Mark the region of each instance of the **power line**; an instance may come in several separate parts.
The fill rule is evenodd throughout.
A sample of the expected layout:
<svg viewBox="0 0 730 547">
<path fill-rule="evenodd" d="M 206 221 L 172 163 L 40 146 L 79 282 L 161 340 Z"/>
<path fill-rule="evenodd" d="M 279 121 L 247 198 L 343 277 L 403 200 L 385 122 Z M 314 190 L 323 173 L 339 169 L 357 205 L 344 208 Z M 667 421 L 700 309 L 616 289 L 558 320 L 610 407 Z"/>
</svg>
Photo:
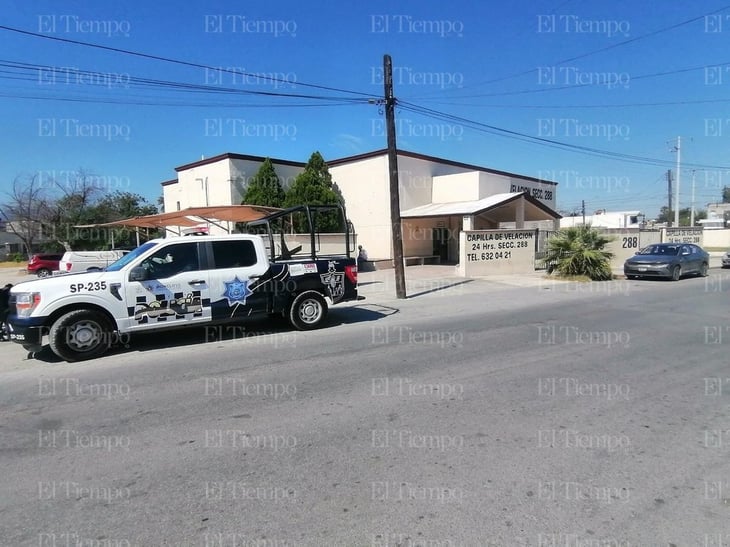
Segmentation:
<svg viewBox="0 0 730 547">
<path fill-rule="evenodd" d="M 618 48 L 684 26 L 705 18 L 722 12 L 730 8 L 730 4 L 718 9 L 660 29 L 604 47 L 581 54 L 560 60 L 549 64 L 552 66 L 560 65 L 588 57 L 600 53 Z M 537 67 L 532 69 L 520 71 L 509 75 L 482 82 L 469 87 L 475 87 L 499 82 L 534 73 L 538 71 Z"/>
<path fill-rule="evenodd" d="M 227 96 L 240 95 L 305 99 L 335 102 L 335 104 L 367 103 L 368 99 L 356 97 L 339 97 L 331 95 L 311 95 L 299 93 L 286 93 L 270 91 L 257 91 L 244 89 L 143 78 L 127 75 L 116 75 L 67 67 L 57 67 L 4 60 L 0 60 L 0 67 L 10 68 L 10 71 L 0 71 L 3 74 L 12 74 L 21 76 L 0 76 L 0 79 L 6 79 L 38 82 L 40 75 L 43 81 L 53 82 L 66 80 L 69 85 L 81 85 L 114 90 L 121 88 L 132 87 L 189 93 L 216 94 Z M 81 102 L 105 102 L 119 104 L 142 104 L 133 101 L 102 99 L 72 99 Z M 12 95 L 5 93 L 7 97 L 61 100 L 64 97 L 55 97 L 19 94 Z M 54 87 L 54 91 L 59 89 Z"/>
<path fill-rule="evenodd" d="M 499 104 L 456 103 L 452 101 L 446 101 L 423 99 L 423 101 L 432 104 L 451 106 L 462 106 L 492 108 L 507 109 L 584 109 L 624 108 L 643 107 L 674 106 L 697 104 L 713 104 L 730 102 L 730 99 L 713 99 L 701 100 L 679 101 L 656 102 L 642 103 L 603 104 L 581 105 L 521 105 Z"/>
<path fill-rule="evenodd" d="M 399 106 L 403 109 L 438 120 L 455 122 L 475 130 L 504 137 L 558 149 L 632 163 L 638 163 L 662 166 L 673 165 L 673 161 L 646 157 L 570 144 L 542 137 L 538 137 L 498 127 L 450 114 L 426 108 L 415 104 L 398 101 Z M 685 163 L 685 166 L 712 169 L 730 169 L 728 166 L 715 166 L 699 164 L 691 164 Z"/>
<path fill-rule="evenodd" d="M 0 30 L 4 30 L 28 36 L 99 49 L 147 59 L 172 63 L 184 66 L 214 70 L 241 75 L 247 75 L 255 76 L 255 74 L 242 71 L 233 71 L 222 67 L 218 67 L 155 55 L 102 45 L 93 43 L 46 35 L 3 25 L 0 25 Z M 297 82 L 297 85 L 330 91 L 334 91 L 358 95 L 370 98 L 377 98 L 375 95 L 349 90 L 327 86 L 302 82 Z M 265 79 L 277 82 L 290 83 L 285 80 L 268 75 Z"/>
<path fill-rule="evenodd" d="M 607 82 L 603 81 L 597 81 L 595 82 L 557 86 L 547 86 L 537 89 L 527 89 L 515 91 L 510 91 L 469 95 L 465 95 L 457 97 L 453 97 L 452 100 L 486 97 L 508 96 L 541 93 L 597 86 L 603 87 L 607 86 Z M 682 73 L 700 70 L 705 70 L 709 68 L 725 66 L 730 64 L 730 60 L 720 63 L 714 63 L 705 65 L 689 67 L 668 71 L 645 74 L 637 76 L 630 77 L 630 81 L 641 80 L 651 78 L 667 76 Z M 434 98 L 422 97 L 415 99 L 434 102 Z M 439 104 L 450 104 L 442 102 Z"/>
<path fill-rule="evenodd" d="M 288 103 L 284 104 L 266 103 L 255 104 L 249 103 L 215 103 L 211 102 L 199 103 L 171 102 L 165 102 L 146 100 L 142 99 L 138 100 L 113 99 L 73 97 L 56 97 L 25 95 L 16 95 L 0 93 L 0 97 L 15 99 L 30 100 L 74 102 L 82 103 L 103 104 L 112 104 L 142 106 L 199 107 L 209 108 L 213 107 L 220 108 L 274 108 L 307 107 L 350 106 L 361 103 L 341 102 L 297 103 Z"/>
</svg>

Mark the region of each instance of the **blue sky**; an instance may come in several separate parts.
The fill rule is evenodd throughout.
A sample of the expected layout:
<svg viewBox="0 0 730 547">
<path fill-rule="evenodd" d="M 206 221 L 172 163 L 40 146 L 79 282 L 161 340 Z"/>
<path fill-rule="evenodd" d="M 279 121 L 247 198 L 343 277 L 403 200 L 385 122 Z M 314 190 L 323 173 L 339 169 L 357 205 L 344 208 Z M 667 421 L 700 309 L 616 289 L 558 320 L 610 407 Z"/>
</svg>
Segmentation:
<svg viewBox="0 0 730 547">
<path fill-rule="evenodd" d="M 140 193 L 153 203 L 161 193 L 160 182 L 176 177 L 174 167 L 227 151 L 303 161 L 316 149 L 328 160 L 386 147 L 383 117 L 367 97 L 383 97 L 382 64 L 385 53 L 393 57 L 399 148 L 559 182 L 558 209 L 572 211 L 585 199 L 587 209 L 640 209 L 651 218 L 667 200 L 666 170 L 675 167 L 677 136 L 681 136 L 680 206 L 690 206 L 693 175 L 698 209 L 721 199 L 722 186 L 730 185 L 728 90 L 730 86 L 730 9 L 723 0 L 692 3 L 639 1 L 519 0 L 512 2 L 372 2 L 365 3 L 272 1 L 267 3 L 213 2 L 41 2 L 6 3 L 2 26 L 42 35 L 46 38 L 0 29 L 3 62 L 0 104 L 6 130 L 1 134 L 0 192 L 7 192 L 16 177 L 30 174 L 61 179 L 78 168 L 97 175 L 103 187 Z M 60 41 L 84 42 L 169 59 L 165 61 Z M 318 98 L 297 98 L 263 94 L 301 94 Z M 514 132 L 511 139 L 490 128 Z"/>
</svg>

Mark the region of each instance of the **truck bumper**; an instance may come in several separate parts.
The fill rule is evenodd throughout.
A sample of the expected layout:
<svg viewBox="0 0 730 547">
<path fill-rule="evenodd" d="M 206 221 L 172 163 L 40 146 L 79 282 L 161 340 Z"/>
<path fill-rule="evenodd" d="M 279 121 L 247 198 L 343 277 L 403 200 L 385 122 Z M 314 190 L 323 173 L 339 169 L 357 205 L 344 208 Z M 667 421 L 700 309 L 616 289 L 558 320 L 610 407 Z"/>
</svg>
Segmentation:
<svg viewBox="0 0 730 547">
<path fill-rule="evenodd" d="M 39 351 L 42 347 L 42 339 L 47 330 L 44 324 L 46 318 L 20 318 L 16 316 L 10 316 L 8 319 L 9 332 L 10 340 L 20 344 L 26 349 L 34 352 Z"/>
</svg>

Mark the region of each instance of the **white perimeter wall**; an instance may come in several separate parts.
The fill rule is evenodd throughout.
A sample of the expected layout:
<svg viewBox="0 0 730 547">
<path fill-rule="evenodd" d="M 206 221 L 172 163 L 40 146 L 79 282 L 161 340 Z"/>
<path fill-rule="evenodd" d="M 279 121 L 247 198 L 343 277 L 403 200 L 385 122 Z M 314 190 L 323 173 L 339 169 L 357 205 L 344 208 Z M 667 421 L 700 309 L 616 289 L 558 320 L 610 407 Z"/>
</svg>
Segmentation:
<svg viewBox="0 0 730 547">
<path fill-rule="evenodd" d="M 707 248 L 717 248 L 730 249 L 730 229 L 705 229 L 703 235 L 703 246 Z"/>
</svg>

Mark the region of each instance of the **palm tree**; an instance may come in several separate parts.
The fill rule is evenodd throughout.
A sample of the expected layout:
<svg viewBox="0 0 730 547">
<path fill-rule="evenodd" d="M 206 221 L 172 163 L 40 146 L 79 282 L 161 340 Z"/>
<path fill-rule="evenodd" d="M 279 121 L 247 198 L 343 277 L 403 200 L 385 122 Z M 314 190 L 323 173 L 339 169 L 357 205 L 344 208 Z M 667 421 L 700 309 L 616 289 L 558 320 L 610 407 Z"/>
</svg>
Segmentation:
<svg viewBox="0 0 730 547">
<path fill-rule="evenodd" d="M 548 240 L 548 249 L 543 262 L 563 276 L 588 276 L 592 281 L 611 280 L 612 276 L 610 261 L 614 254 L 603 249 L 612 239 L 602 234 L 589 225 L 563 228 L 555 236 Z"/>
</svg>

